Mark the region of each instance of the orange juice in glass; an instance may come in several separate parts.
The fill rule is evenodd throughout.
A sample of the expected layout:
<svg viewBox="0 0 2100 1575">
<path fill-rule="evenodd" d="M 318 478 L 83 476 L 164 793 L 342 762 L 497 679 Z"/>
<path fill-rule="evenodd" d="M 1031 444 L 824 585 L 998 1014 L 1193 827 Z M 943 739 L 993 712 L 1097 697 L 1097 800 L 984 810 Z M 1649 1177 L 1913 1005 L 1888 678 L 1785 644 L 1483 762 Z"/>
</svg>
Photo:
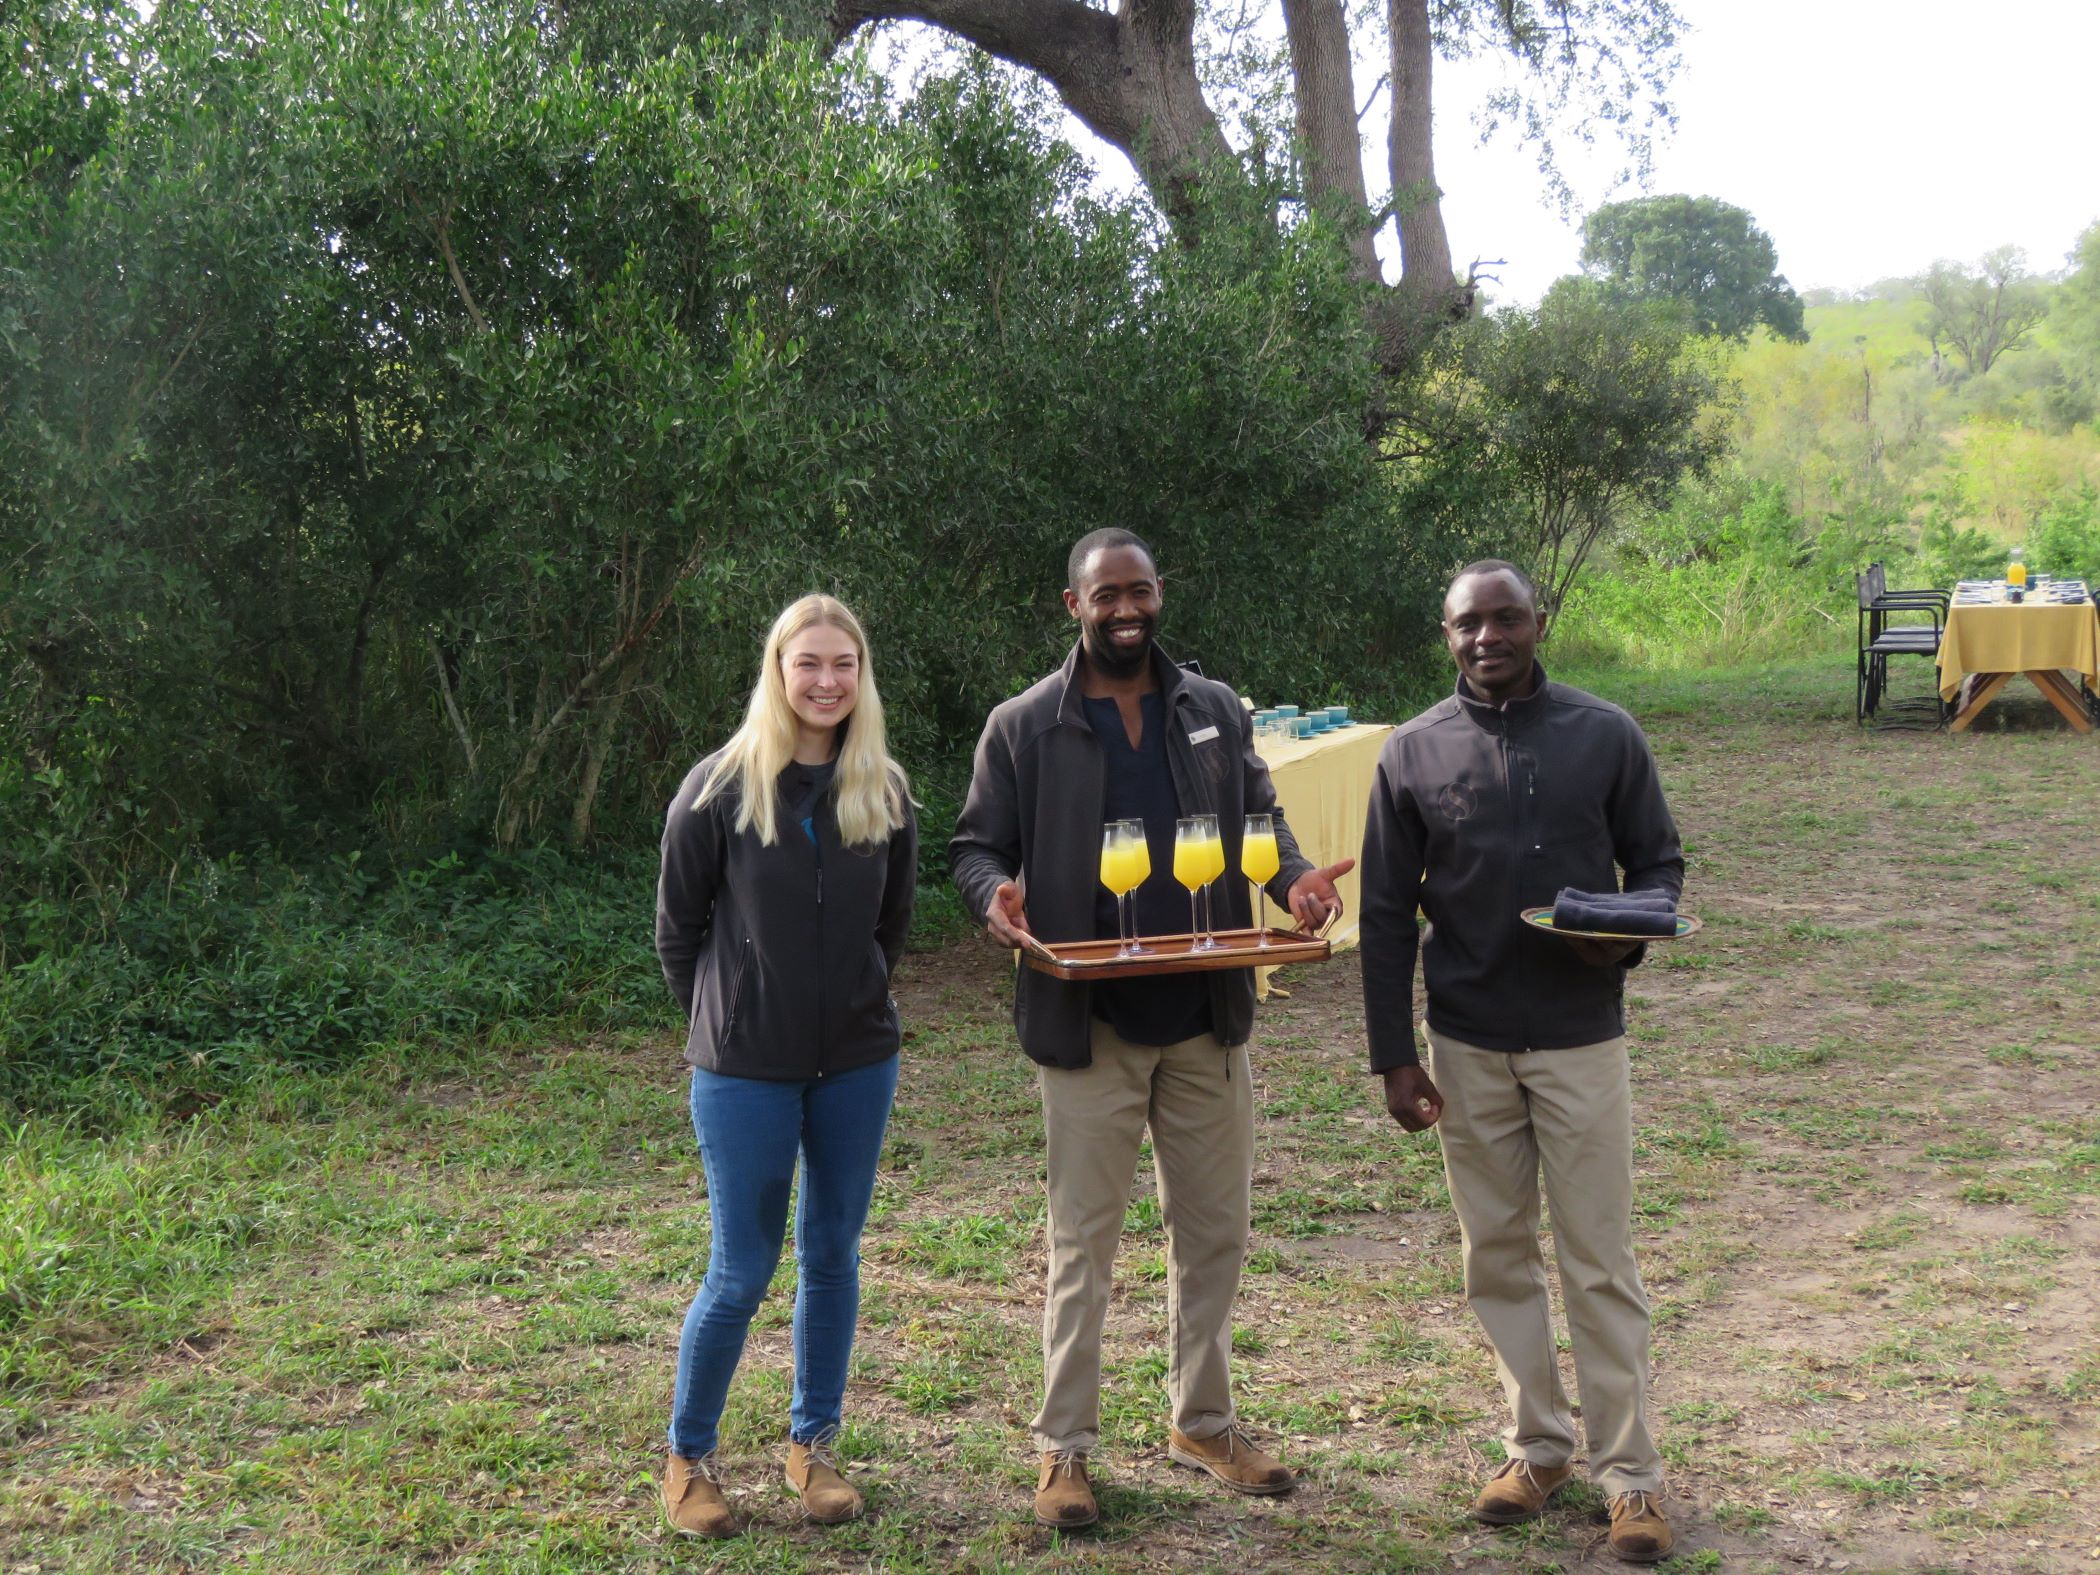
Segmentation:
<svg viewBox="0 0 2100 1575">
<path fill-rule="evenodd" d="M 1141 831 L 1134 837 L 1132 833 L 1133 822 L 1118 820 L 1104 824 L 1100 864 L 1100 881 L 1116 897 L 1118 926 L 1118 955 L 1128 955 L 1134 948 L 1133 939 L 1125 930 L 1134 927 L 1134 921 L 1126 926 L 1126 908 L 1130 906 L 1127 895 L 1143 881 L 1145 873 L 1140 867 L 1140 857 L 1149 866 Z"/>
<path fill-rule="evenodd" d="M 1149 950 L 1143 945 L 1137 929 L 1137 919 L 1135 907 L 1135 891 L 1151 876 L 1152 870 L 1146 827 L 1141 819 L 1124 822 L 1131 830 L 1131 842 L 1126 856 L 1132 878 L 1130 888 L 1131 939 L 1125 950 L 1127 954 L 1142 954 Z"/>
<path fill-rule="evenodd" d="M 1191 906 L 1191 951 L 1202 951 L 1214 944 L 1206 939 L 1197 918 L 1197 894 L 1214 873 L 1211 868 L 1212 844 L 1205 826 L 1206 817 L 1196 816 L 1177 819 L 1172 873 L 1176 881 L 1189 891 Z"/>
<path fill-rule="evenodd" d="M 1266 882 L 1274 878 L 1280 870 L 1280 859 L 1272 815 L 1267 814 L 1250 814 L 1246 817 L 1241 849 L 1241 872 L 1256 885 L 1260 907 L 1257 946 L 1266 948 Z"/>
</svg>

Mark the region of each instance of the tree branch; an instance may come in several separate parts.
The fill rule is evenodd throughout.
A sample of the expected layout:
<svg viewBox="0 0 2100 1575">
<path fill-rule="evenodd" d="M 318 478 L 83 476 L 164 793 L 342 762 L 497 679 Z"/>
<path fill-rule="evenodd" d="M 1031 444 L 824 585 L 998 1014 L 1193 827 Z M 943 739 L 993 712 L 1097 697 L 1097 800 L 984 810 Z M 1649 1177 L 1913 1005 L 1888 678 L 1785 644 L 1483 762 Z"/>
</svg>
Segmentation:
<svg viewBox="0 0 2100 1575">
<path fill-rule="evenodd" d="M 435 235 L 440 252 L 456 290 L 476 330 L 480 332 L 488 332 L 488 324 L 477 305 L 464 277 L 450 241 L 449 232 L 450 214 L 448 210 L 437 215 L 435 221 Z"/>
</svg>

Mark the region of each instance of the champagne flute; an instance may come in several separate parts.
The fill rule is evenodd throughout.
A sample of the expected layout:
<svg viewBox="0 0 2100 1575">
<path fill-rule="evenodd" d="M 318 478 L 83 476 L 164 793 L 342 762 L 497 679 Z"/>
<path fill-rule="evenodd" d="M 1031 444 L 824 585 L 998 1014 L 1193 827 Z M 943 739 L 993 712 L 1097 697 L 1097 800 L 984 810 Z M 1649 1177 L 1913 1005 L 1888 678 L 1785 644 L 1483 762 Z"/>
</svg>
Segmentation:
<svg viewBox="0 0 2100 1575">
<path fill-rule="evenodd" d="M 1118 927 L 1118 956 L 1125 955 L 1130 948 L 1125 913 L 1127 895 L 1137 882 L 1128 821 L 1118 821 L 1104 823 L 1099 872 L 1101 883 L 1115 896 Z"/>
<path fill-rule="evenodd" d="M 1138 818 L 1122 822 L 1129 829 L 1131 840 L 1127 856 L 1132 877 L 1128 898 L 1131 936 L 1124 954 L 1135 955 L 1148 953 L 1150 949 L 1143 946 L 1139 935 L 1135 901 L 1138 890 L 1151 876 L 1152 869 L 1145 823 Z"/>
<path fill-rule="evenodd" d="M 1184 817 L 1177 820 L 1172 872 L 1176 881 L 1189 891 L 1191 906 L 1191 951 L 1202 951 L 1208 947 L 1197 918 L 1197 894 L 1209 878 L 1209 851 L 1202 817 Z"/>
<path fill-rule="evenodd" d="M 1210 949 L 1220 946 L 1215 933 L 1216 880 L 1225 872 L 1226 867 L 1218 818 L 1212 813 L 1197 817 L 1202 821 L 1204 830 L 1204 880 L 1205 948 Z"/>
<path fill-rule="evenodd" d="M 1250 814 L 1246 817 L 1241 850 L 1241 869 L 1246 878 L 1255 883 L 1260 907 L 1257 946 L 1267 948 L 1266 909 L 1266 882 L 1276 876 L 1280 868 L 1280 860 L 1272 816 L 1268 814 Z"/>
</svg>

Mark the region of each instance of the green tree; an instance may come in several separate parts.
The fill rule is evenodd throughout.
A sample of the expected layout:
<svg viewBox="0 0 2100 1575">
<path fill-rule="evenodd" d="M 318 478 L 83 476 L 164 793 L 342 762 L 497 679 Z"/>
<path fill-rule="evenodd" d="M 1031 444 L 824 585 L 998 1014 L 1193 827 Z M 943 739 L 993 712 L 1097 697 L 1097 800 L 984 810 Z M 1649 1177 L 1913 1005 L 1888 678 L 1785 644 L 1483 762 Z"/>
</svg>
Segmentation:
<svg viewBox="0 0 2100 1575">
<path fill-rule="evenodd" d="M 1433 352 L 1433 367 L 1402 419 L 1398 453 L 1435 475 L 1439 493 L 1466 498 L 1477 546 L 1523 564 L 1532 571 L 1548 618 L 1559 609 L 1601 537 L 1633 509 L 1661 507 L 1681 482 L 1705 475 L 1727 448 L 1725 409 L 1730 392 L 1684 333 L 1679 311 L 1656 303 L 1622 301 L 1585 279 L 1557 283 L 1536 309 L 1501 310 L 1443 337 Z"/>
<path fill-rule="evenodd" d="M 1664 195 L 1604 205 L 1585 218 L 1581 265 L 1590 276 L 1632 299 L 1677 301 L 1688 310 L 1693 331 L 1742 341 L 1760 323 L 1784 340 L 1806 342 L 1802 303 L 1783 275 L 1778 274 L 1775 245 L 1746 210 L 1711 197 Z"/>
<path fill-rule="evenodd" d="M 1941 259 L 1918 282 L 1929 311 L 1920 331 L 1931 341 L 1936 360 L 1943 341 L 1962 359 L 1964 371 L 1970 376 L 1985 376 L 2003 355 L 2020 346 L 2049 310 L 2049 299 L 2041 283 L 2028 274 L 2024 250 L 2007 245 L 1984 255 L 1972 268 Z"/>
<path fill-rule="evenodd" d="M 741 37 L 582 48 L 528 0 L 432 0 L 369 11 L 320 0 L 92 12 L 6 87 L 5 127 L 61 126 L 83 150 L 68 172 L 0 188 L 0 329 L 9 352 L 0 407 L 0 758 L 0 949 L 38 914 L 117 914 L 126 882 L 204 853 L 644 837 L 678 771 L 726 730 L 771 611 L 814 584 L 854 600 L 874 631 L 900 742 L 938 817 L 985 709 L 1043 666 L 1064 635 L 1052 588 L 1071 534 L 1092 523 L 1136 523 L 1192 587 L 1174 624 L 1177 647 L 1252 686 L 1361 693 L 1364 647 L 1396 657 L 1423 607 L 1385 588 L 1429 584 L 1444 564 L 1423 535 L 1386 529 L 1384 483 L 1361 434 L 1375 379 L 1355 288 L 1328 235 L 1217 213 L 1201 249 L 1166 242 L 1141 203 L 1090 198 L 1078 158 L 1031 126 L 987 70 L 932 83 L 908 100 L 807 48 Z M 146 68 L 119 90 L 79 64 L 111 41 Z"/>
<path fill-rule="evenodd" d="M 1550 180 L 1555 128 L 1568 125 L 1584 141 L 1602 127 L 1623 135 L 1644 166 L 1653 128 L 1670 120 L 1665 94 L 1676 69 L 1683 21 L 1669 0 L 1382 0 L 1362 8 L 1337 0 L 1278 0 L 1287 46 L 1284 58 L 1253 63 L 1258 83 L 1206 77 L 1204 68 L 1228 61 L 1249 69 L 1245 52 L 1207 47 L 1207 8 L 1197 0 L 884 0 L 835 0 L 831 27 L 841 41 L 867 24 L 900 18 L 927 22 L 1040 76 L 1095 134 L 1128 156 L 1160 207 L 1189 239 L 1202 233 L 1206 186 L 1260 186 L 1268 137 L 1295 143 L 1299 166 L 1291 183 L 1299 203 L 1330 222 L 1360 284 L 1380 281 L 1372 241 L 1388 222 L 1396 224 L 1402 260 L 1401 289 L 1371 306 L 1383 361 L 1402 367 L 1436 324 L 1465 315 L 1474 282 L 1455 280 L 1431 141 L 1434 63 L 1484 52 L 1504 53 L 1520 66 L 1518 83 L 1492 101 L 1491 112 L 1539 148 Z M 1392 110 L 1385 158 L 1386 196 L 1374 203 L 1366 185 L 1352 33 L 1384 27 L 1380 56 Z M 1242 149 L 1231 145 L 1214 104 L 1226 93 L 1258 103 L 1289 103 L 1290 124 L 1276 128 L 1254 115 L 1255 134 Z"/>
<path fill-rule="evenodd" d="M 2073 376 L 2088 389 L 2100 389 L 2100 221 L 2083 230 L 2068 258 L 2072 270 L 2057 288 L 2051 310 L 2052 328 Z"/>
</svg>

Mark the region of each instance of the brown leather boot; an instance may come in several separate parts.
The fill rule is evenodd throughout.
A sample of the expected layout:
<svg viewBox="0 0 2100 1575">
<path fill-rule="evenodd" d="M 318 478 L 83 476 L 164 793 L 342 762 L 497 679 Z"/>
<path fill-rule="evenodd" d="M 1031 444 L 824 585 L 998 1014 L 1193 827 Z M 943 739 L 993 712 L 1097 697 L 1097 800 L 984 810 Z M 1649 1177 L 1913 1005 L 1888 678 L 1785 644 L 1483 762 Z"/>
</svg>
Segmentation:
<svg viewBox="0 0 2100 1575">
<path fill-rule="evenodd" d="M 1254 1495 L 1271 1495 L 1289 1492 L 1296 1484 L 1292 1473 L 1279 1461 L 1255 1446 L 1235 1421 L 1219 1434 L 1198 1440 L 1170 1427 L 1168 1456 L 1177 1463 L 1207 1472 L 1238 1492 Z"/>
<path fill-rule="evenodd" d="M 1072 1529 L 1093 1524 L 1099 1519 L 1099 1509 L 1089 1480 L 1086 1454 L 1067 1450 L 1042 1453 L 1039 1481 L 1034 1500 L 1034 1517 L 1040 1525 L 1061 1529 Z"/>
<path fill-rule="evenodd" d="M 668 1454 L 660 1486 L 663 1512 L 672 1529 L 683 1535 L 708 1538 L 726 1538 L 736 1535 L 743 1527 L 723 1494 L 718 1456 L 713 1452 L 692 1459 Z"/>
<path fill-rule="evenodd" d="M 1654 1493 L 1636 1490 L 1611 1497 L 1609 1544 L 1612 1552 L 1622 1561 L 1634 1563 L 1655 1563 L 1668 1556 L 1674 1543 L 1674 1534 L 1661 1512 Z"/>
<path fill-rule="evenodd" d="M 1566 1465 L 1554 1467 L 1542 1466 L 1519 1457 L 1508 1459 L 1484 1487 L 1476 1501 L 1473 1512 L 1476 1519 L 1489 1524 L 1508 1525 L 1532 1519 L 1541 1513 L 1555 1492 L 1569 1480 L 1572 1469 Z"/>
<path fill-rule="evenodd" d="M 791 1442 L 784 1477 L 800 1496 L 808 1519 L 821 1524 L 837 1524 L 860 1516 L 863 1506 L 861 1495 L 845 1479 L 833 1448 L 830 1434 L 807 1443 Z"/>
</svg>

